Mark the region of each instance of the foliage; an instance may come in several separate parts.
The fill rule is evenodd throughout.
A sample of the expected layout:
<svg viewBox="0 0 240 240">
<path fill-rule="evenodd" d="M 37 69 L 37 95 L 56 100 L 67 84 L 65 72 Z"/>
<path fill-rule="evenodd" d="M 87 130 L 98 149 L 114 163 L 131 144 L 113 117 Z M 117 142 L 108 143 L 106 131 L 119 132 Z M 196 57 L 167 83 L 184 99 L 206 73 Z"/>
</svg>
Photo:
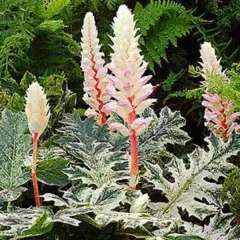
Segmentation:
<svg viewBox="0 0 240 240">
<path fill-rule="evenodd" d="M 230 208 L 232 213 L 237 217 L 240 215 L 239 201 L 240 197 L 239 194 L 239 184 L 240 173 L 240 169 L 235 169 L 227 178 L 224 183 L 222 191 L 222 201 L 228 200 Z"/>
<path fill-rule="evenodd" d="M 205 27 L 203 26 L 200 27 L 199 30 L 202 34 L 205 41 L 210 41 L 214 47 L 217 51 L 218 55 L 222 57 L 223 62 L 229 66 L 234 62 L 239 59 L 239 47 L 236 39 L 231 37 L 231 33 L 236 25 L 240 19 L 240 5 L 238 0 L 234 0 L 226 4 L 222 1 L 214 0 L 209 1 L 205 0 L 203 2 L 204 8 L 207 12 L 211 13 L 214 17 L 214 22 Z"/>
<path fill-rule="evenodd" d="M 45 86 L 47 96 L 50 102 L 51 106 L 51 115 L 50 124 L 51 128 L 54 128 L 64 112 L 68 111 L 72 111 L 75 105 L 76 99 L 76 95 L 66 88 L 64 92 L 64 90 L 66 82 L 66 78 L 64 74 L 54 74 L 48 75 L 46 74 L 39 78 L 38 81 L 41 86 Z M 15 89 L 17 89 L 17 93 L 13 93 L 7 82 L 6 85 L 2 86 L 6 92 L 2 92 L 1 106 L 0 110 L 5 107 L 13 111 L 24 111 L 24 104 L 25 100 L 24 98 L 25 92 L 30 84 L 34 81 L 37 81 L 36 77 L 31 73 L 27 71 L 24 75 L 19 84 L 15 83 L 14 84 Z"/>
<path fill-rule="evenodd" d="M 31 69 L 35 74 L 42 75 L 47 68 L 51 73 L 54 66 L 54 73 L 62 71 L 64 69 L 70 68 L 73 72 L 80 71 L 76 69 L 76 63 L 73 58 L 79 53 L 79 45 L 73 40 L 71 36 L 64 31 L 64 24 L 62 20 L 58 20 L 52 19 L 57 15 L 70 3 L 70 1 L 64 0 L 55 0 L 46 2 L 34 0 L 30 2 L 22 0 L 23 1 L 6 1 L 1 7 L 1 16 L 0 21 L 2 26 L 0 42 L 1 44 L 0 50 L 1 60 L 1 70 L 0 74 L 1 78 L 17 77 L 28 69 Z"/>
<path fill-rule="evenodd" d="M 41 148 L 38 154 L 38 161 L 39 161 L 37 166 L 38 176 L 38 180 L 43 183 L 49 185 L 62 186 L 67 185 L 68 181 L 67 175 L 63 173 L 63 171 L 67 166 L 69 162 L 64 151 L 56 147 L 51 147 L 53 148 Z"/>
<path fill-rule="evenodd" d="M 108 182 L 113 182 L 125 179 L 128 174 L 128 159 L 124 150 L 126 149 L 126 138 L 124 138 L 120 135 L 110 136 L 106 126 L 101 127 L 97 127 L 93 119 L 82 121 L 79 115 L 76 114 L 72 115 L 66 115 L 62 122 L 65 125 L 58 131 L 64 134 L 62 136 L 57 142 L 61 145 L 66 147 L 66 151 L 72 156 L 71 164 L 69 168 L 64 171 L 68 176 L 70 180 L 81 180 L 82 184 L 93 185 L 99 187 Z"/>
<path fill-rule="evenodd" d="M 175 157 L 165 167 L 165 169 L 161 169 L 158 164 L 152 164 L 146 161 L 144 163 L 147 172 L 142 177 L 154 184 L 155 188 L 162 191 L 164 195 L 168 200 L 167 203 L 152 203 L 152 208 L 156 215 L 167 218 L 178 217 L 181 219 L 181 213 L 185 212 L 189 218 L 194 217 L 202 221 L 215 214 L 218 214 L 218 221 L 223 221 L 223 219 L 219 219 L 223 210 L 220 201 L 220 197 L 221 186 L 218 182 L 221 177 L 226 177 L 227 172 L 235 167 L 225 160 L 232 155 L 236 155 L 239 151 L 239 141 L 236 134 L 234 133 L 227 143 L 224 143 L 222 139 L 212 134 L 210 137 L 204 140 L 208 142 L 208 151 L 198 147 L 192 153 L 188 155 L 188 161 L 184 163 L 183 161 Z M 184 225 L 187 230 L 191 228 L 191 223 L 185 222 Z M 201 232 L 194 232 L 194 234 L 201 236 Z M 221 229 L 221 234 L 229 229 Z M 213 225 L 211 225 L 213 233 L 215 231 Z"/>
<path fill-rule="evenodd" d="M 98 227 L 103 227 L 112 222 L 122 222 L 118 233 L 130 234 L 138 237 L 147 236 L 155 236 L 162 235 L 163 231 L 150 232 L 149 227 L 160 229 L 164 228 L 166 233 L 175 226 L 173 221 L 169 220 L 165 221 L 144 213 L 148 202 L 148 198 L 139 192 L 133 194 L 126 185 L 129 176 L 128 159 L 126 152 L 127 148 L 127 143 L 126 138 L 117 133 L 110 133 L 105 126 L 100 127 L 96 125 L 93 119 L 82 121 L 78 115 L 73 115 L 67 114 L 61 123 L 65 125 L 58 131 L 64 135 L 57 142 L 66 149 L 67 153 L 71 155 L 70 166 L 65 171 L 69 178 L 73 182 L 73 186 L 65 192 L 63 196 L 64 200 L 56 196 L 45 194 L 44 197 L 46 201 L 54 201 L 55 205 L 67 207 L 57 213 L 53 220 L 75 225 L 80 224 L 78 220 L 71 218 L 78 215 L 84 215 L 80 218 Z M 159 144 L 160 153 L 165 144 L 176 141 L 181 138 L 180 144 L 184 144 L 189 139 L 186 133 L 180 129 L 184 124 L 184 119 L 180 118 L 179 113 L 174 114 L 167 108 L 161 112 L 159 120 L 151 109 L 146 110 L 145 115 L 150 115 L 155 117 L 154 123 L 148 134 L 143 134 L 139 142 L 140 154 L 141 158 L 147 158 L 150 152 Z M 120 209 L 121 203 L 126 202 L 131 205 L 130 213 L 115 211 L 115 208 Z M 92 212 L 95 214 L 95 218 L 90 220 L 85 214 Z M 164 126 L 168 126 L 168 131 L 163 131 Z M 135 199 L 139 196 L 143 201 Z M 154 131 L 155 139 L 151 138 Z M 155 150 L 154 154 L 159 154 Z M 100 203 L 98 200 L 95 199 L 101 199 Z"/>
<path fill-rule="evenodd" d="M 52 213 L 48 210 L 50 209 L 42 208 L 29 209 L 16 209 L 7 213 L 0 211 L 0 236 L 14 237 L 14 239 L 21 239 L 32 236 L 38 236 L 50 231 L 53 227 L 52 218 Z"/>
<path fill-rule="evenodd" d="M 167 57 L 166 50 L 169 44 L 170 43 L 177 48 L 177 39 L 190 33 L 190 31 L 198 19 L 193 16 L 191 12 L 186 11 L 182 4 L 171 1 L 164 1 L 151 1 L 145 8 L 139 3 L 136 4 L 134 11 L 137 21 L 137 27 L 139 27 L 141 36 L 140 42 L 142 50 L 146 60 L 149 64 L 150 69 L 154 71 L 154 63 L 160 64 L 162 58 L 163 59 L 168 62 Z"/>
<path fill-rule="evenodd" d="M 189 71 L 192 77 L 186 74 L 188 65 L 198 62 L 198 43 L 203 39 L 212 43 L 226 69 L 227 82 L 217 76 L 210 76 L 209 80 L 211 91 L 222 95 L 233 102 L 236 111 L 240 109 L 239 87 L 240 83 L 240 65 L 232 62 L 238 60 L 239 54 L 238 38 L 235 33 L 239 31 L 240 8 L 238 0 L 226 2 L 216 0 L 200 1 L 149 0 L 143 1 L 111 0 L 0 0 L 0 111 L 2 115 L 0 122 L 0 239 L 23 239 L 32 237 L 39 240 L 44 233 L 44 239 L 113 239 L 120 239 L 122 235 L 128 235 L 135 239 L 163 240 L 213 240 L 238 239 L 240 234 L 239 221 L 239 172 L 229 159 L 233 155 L 237 155 L 240 149 L 239 136 L 234 132 L 226 143 L 213 134 L 202 142 L 203 128 L 197 129 L 195 125 L 185 120 L 178 111 L 172 111 L 167 106 L 158 111 L 162 102 L 174 97 L 186 97 L 186 101 L 171 102 L 174 109 L 181 109 L 181 113 L 203 112 L 200 107 L 201 96 L 204 90 L 199 77 L 201 72 L 199 67 L 190 67 Z M 162 100 L 160 104 L 155 106 L 155 112 L 149 108 L 142 114 L 144 118 L 152 117 L 153 121 L 148 130 L 138 137 L 139 153 L 139 181 L 136 192 L 128 188 L 129 174 L 129 140 L 118 133 L 109 131 L 107 126 L 97 126 L 93 119 L 82 119 L 85 106 L 82 101 L 82 75 L 79 68 L 81 31 L 83 17 L 87 11 L 94 11 L 101 41 L 108 62 L 111 50 L 109 46 L 111 29 L 109 25 L 113 18 L 117 7 L 124 2 L 133 9 L 140 36 L 140 46 L 147 62 L 154 73 L 153 84 L 162 84 L 162 89 L 154 92 L 154 96 Z M 42 197 L 49 207 L 32 208 L 32 189 L 27 189 L 31 173 L 31 139 L 24 114 L 25 91 L 33 81 L 38 81 L 45 89 L 51 108 L 51 117 L 49 126 L 40 143 L 37 169 Z M 196 137 L 191 140 L 186 130 Z M 201 143 L 201 147 L 191 143 Z"/>
<path fill-rule="evenodd" d="M 143 113 L 145 117 L 153 117 L 153 122 L 150 126 L 147 131 L 142 134 L 139 138 L 139 156 L 142 161 L 146 161 L 154 163 L 157 161 L 161 163 L 163 157 L 173 157 L 168 151 L 166 147 L 167 144 L 172 144 L 172 145 L 176 144 L 183 145 L 190 140 L 186 132 L 181 129 L 185 124 L 185 119 L 181 117 L 180 113 L 178 111 L 172 112 L 169 108 L 165 107 L 160 112 L 159 117 L 155 114 L 153 110 L 149 108 Z"/>
<path fill-rule="evenodd" d="M 28 134 L 26 134 L 27 127 L 27 123 L 26 118 L 24 114 L 20 112 L 15 114 L 8 110 L 4 110 L 0 122 L 0 189 L 3 190 L 3 194 L 1 194 L 5 201 L 13 201 L 17 199 L 26 188 L 22 187 L 29 179 L 29 174 L 24 169 L 24 160 L 27 158 L 31 148 L 31 136 Z"/>
</svg>

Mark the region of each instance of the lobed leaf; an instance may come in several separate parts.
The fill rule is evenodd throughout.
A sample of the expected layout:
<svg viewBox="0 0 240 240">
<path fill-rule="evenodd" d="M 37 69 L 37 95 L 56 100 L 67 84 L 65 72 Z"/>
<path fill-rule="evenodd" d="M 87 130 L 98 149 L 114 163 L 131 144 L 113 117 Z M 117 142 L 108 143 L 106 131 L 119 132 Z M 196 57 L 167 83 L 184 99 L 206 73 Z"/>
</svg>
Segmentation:
<svg viewBox="0 0 240 240">
<path fill-rule="evenodd" d="M 28 209 L 16 209 L 12 211 L 8 212 L 4 212 L 0 211 L 0 236 L 14 237 L 14 239 L 20 239 L 28 237 L 38 236 L 48 232 L 52 229 L 53 225 L 52 220 L 52 212 L 45 208 L 30 208 Z"/>
<path fill-rule="evenodd" d="M 13 113 L 7 109 L 2 112 L 2 117 L 0 121 L 0 189 L 4 190 L 5 201 L 13 201 L 17 199 L 25 189 L 21 186 L 29 180 L 30 176 L 28 172 L 24 170 L 24 161 L 28 156 L 31 149 L 31 136 L 28 134 L 26 134 L 28 128 L 26 119 L 25 114 L 21 112 L 17 113 Z"/>
<path fill-rule="evenodd" d="M 66 115 L 62 122 L 65 126 L 60 129 L 59 132 L 64 134 L 57 142 L 66 148 L 67 152 L 72 156 L 70 167 L 63 171 L 69 176 L 69 180 L 80 181 L 85 184 L 100 187 L 107 183 L 112 183 L 121 180 L 127 179 L 129 174 L 128 169 L 128 159 L 125 148 L 125 140 L 118 134 L 112 134 L 115 136 L 110 136 L 106 126 L 100 127 L 95 125 L 95 121 L 92 119 L 81 120 L 80 116 L 76 115 Z"/>
<path fill-rule="evenodd" d="M 190 216 L 194 216 L 203 221 L 206 217 L 218 212 L 221 208 L 220 199 L 219 200 L 221 187 L 218 183 L 218 178 L 226 176 L 227 171 L 233 168 L 232 164 L 226 161 L 229 157 L 238 153 L 240 148 L 240 143 L 236 134 L 234 132 L 228 142 L 224 143 L 222 139 L 217 136 L 213 135 L 205 139 L 208 144 L 208 152 L 198 146 L 191 154 L 188 155 L 188 166 L 180 159 L 174 157 L 170 163 L 166 165 L 165 171 L 172 177 L 167 179 L 163 175 L 163 170 L 157 165 L 145 162 L 146 172 L 144 176 L 148 181 L 153 183 L 156 189 L 162 190 L 165 195 L 168 199 L 168 203 L 151 204 L 154 209 L 158 212 L 157 216 L 173 217 L 173 216 L 181 218 L 179 214 L 179 209 L 186 210 Z"/>
</svg>

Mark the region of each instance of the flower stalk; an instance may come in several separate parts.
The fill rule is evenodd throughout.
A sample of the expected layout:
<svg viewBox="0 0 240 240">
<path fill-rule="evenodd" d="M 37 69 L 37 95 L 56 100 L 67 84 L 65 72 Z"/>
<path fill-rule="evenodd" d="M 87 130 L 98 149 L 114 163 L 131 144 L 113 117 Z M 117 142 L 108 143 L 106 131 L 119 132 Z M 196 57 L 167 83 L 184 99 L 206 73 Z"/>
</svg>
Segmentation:
<svg viewBox="0 0 240 240">
<path fill-rule="evenodd" d="M 37 177 L 37 160 L 38 144 L 38 140 L 44 131 L 48 123 L 50 115 L 49 110 L 49 105 L 48 105 L 46 96 L 41 86 L 36 82 L 33 82 L 29 87 L 27 91 L 26 104 L 25 110 L 28 121 L 29 130 L 32 135 L 33 141 L 32 165 L 32 177 L 33 187 L 34 193 L 35 203 L 37 207 L 41 206 L 41 201 L 40 201 L 38 184 Z"/>
<path fill-rule="evenodd" d="M 130 168 L 130 180 L 129 184 L 132 189 L 136 189 L 138 174 L 138 167 L 139 163 L 138 154 L 138 143 L 137 136 L 141 134 L 148 126 L 153 121 L 151 117 L 144 119 L 141 116 L 145 109 L 151 105 L 157 100 L 153 99 L 147 99 L 149 95 L 151 95 L 153 91 L 153 86 L 147 83 L 151 78 L 151 76 L 143 76 L 143 75 L 147 68 L 147 63 L 143 60 L 143 56 L 140 55 L 137 32 L 133 15 L 126 5 L 121 5 L 118 10 L 117 15 L 114 19 L 113 26 L 114 36 L 111 38 L 113 43 L 112 47 L 113 51 L 111 55 L 111 62 L 108 66 L 112 73 L 112 75 L 108 77 L 109 81 L 105 91 L 113 98 L 104 107 L 104 109 L 107 113 L 114 112 L 122 118 L 123 123 L 115 122 L 111 122 L 108 127 L 112 130 L 118 130 L 124 135 L 129 137 L 131 149 Z"/>
<path fill-rule="evenodd" d="M 37 159 L 38 143 L 38 133 L 34 133 L 33 138 L 33 146 L 32 163 L 32 178 L 34 194 L 36 206 L 41 206 L 40 198 L 39 195 L 39 191 L 37 179 L 37 169 L 36 171 L 37 163 Z"/>
</svg>

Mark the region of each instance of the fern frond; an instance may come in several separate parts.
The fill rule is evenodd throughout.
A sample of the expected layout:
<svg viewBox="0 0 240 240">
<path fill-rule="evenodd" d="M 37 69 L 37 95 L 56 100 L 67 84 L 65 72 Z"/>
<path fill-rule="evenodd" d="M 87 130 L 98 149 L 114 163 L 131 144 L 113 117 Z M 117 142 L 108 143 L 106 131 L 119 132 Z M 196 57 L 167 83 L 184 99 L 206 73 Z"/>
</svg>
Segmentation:
<svg viewBox="0 0 240 240">
<path fill-rule="evenodd" d="M 176 48 L 177 44 L 177 39 L 188 34 L 193 26 L 194 18 L 191 12 L 187 12 L 183 6 L 179 3 L 163 0 L 165 1 L 151 1 L 145 8 L 139 3 L 136 4 L 134 12 L 137 20 L 137 27 L 139 27 L 141 35 L 140 43 L 142 47 L 145 58 L 149 63 L 150 68 L 152 71 L 154 67 L 154 63 L 160 64 L 162 59 L 168 61 L 167 57 L 166 50 L 171 42 Z"/>
</svg>

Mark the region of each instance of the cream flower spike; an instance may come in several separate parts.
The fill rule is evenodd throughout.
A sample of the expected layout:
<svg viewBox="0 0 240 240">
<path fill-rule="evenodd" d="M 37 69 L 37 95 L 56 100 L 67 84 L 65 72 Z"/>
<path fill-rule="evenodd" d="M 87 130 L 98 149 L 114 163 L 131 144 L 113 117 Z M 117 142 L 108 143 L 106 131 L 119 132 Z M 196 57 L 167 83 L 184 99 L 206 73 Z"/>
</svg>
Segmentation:
<svg viewBox="0 0 240 240">
<path fill-rule="evenodd" d="M 131 150 L 130 171 L 131 176 L 129 184 L 132 189 L 136 189 L 138 174 L 138 147 L 137 136 L 144 132 L 152 121 L 151 117 L 145 119 L 140 116 L 146 108 L 153 104 L 157 99 L 147 99 L 153 91 L 153 86 L 147 83 L 151 78 L 151 76 L 143 76 L 143 75 L 147 68 L 147 63 L 143 60 L 143 56 L 140 55 L 140 50 L 138 42 L 139 36 L 137 33 L 138 29 L 135 28 L 135 23 L 134 16 L 126 5 L 121 5 L 118 10 L 112 26 L 113 27 L 114 35 L 111 39 L 113 43 L 112 47 L 113 51 L 111 55 L 111 62 L 108 66 L 112 73 L 112 75 L 109 79 L 109 83 L 105 90 L 111 97 L 115 99 L 106 104 L 104 108 L 107 113 L 114 112 L 118 114 L 123 119 L 124 123 L 116 123 L 112 122 L 109 126 L 110 129 L 120 131 L 122 134 L 130 137 Z"/>
<path fill-rule="evenodd" d="M 26 104 L 25 110 L 28 121 L 28 124 L 30 132 L 33 136 L 36 132 L 37 133 L 39 138 L 42 133 L 43 133 L 48 123 L 50 115 L 49 108 L 49 107 L 46 96 L 42 88 L 37 82 L 33 82 L 29 87 L 27 91 Z"/>
<path fill-rule="evenodd" d="M 90 107 L 84 114 L 88 117 L 95 117 L 95 118 L 100 126 L 106 122 L 106 114 L 103 110 L 104 104 L 110 100 L 110 96 L 106 94 L 105 89 L 107 82 L 106 76 L 107 72 L 107 68 L 104 66 L 105 62 L 103 59 L 104 53 L 100 52 L 100 48 L 97 28 L 96 27 L 94 17 L 92 13 L 88 12 L 85 17 L 84 20 L 82 31 L 81 46 L 82 50 L 81 54 L 82 56 L 81 67 L 84 74 L 84 89 L 85 93 L 83 99 Z"/>
<path fill-rule="evenodd" d="M 222 72 L 222 67 L 220 63 L 220 59 L 218 60 L 216 55 L 215 50 L 212 46 L 210 42 L 204 42 L 201 46 L 200 52 L 201 56 L 202 62 L 200 63 L 202 67 L 202 72 L 203 72 L 202 76 L 206 79 L 207 77 L 207 73 L 219 75 L 225 77 L 225 75 L 223 71 Z"/>
<path fill-rule="evenodd" d="M 136 134 L 139 135 L 147 128 L 151 121 L 150 119 L 144 122 L 142 118 L 136 119 L 137 115 L 142 114 L 145 109 L 153 104 L 157 99 L 147 99 L 149 95 L 153 92 L 153 86 L 146 83 L 150 80 L 151 76 L 143 76 L 143 75 L 147 68 L 147 63 L 143 60 L 143 56 L 141 56 L 138 41 L 139 37 L 137 34 L 138 29 L 135 29 L 135 25 L 134 16 L 126 5 L 120 5 L 113 23 L 114 37 L 111 38 L 113 43 L 112 47 L 113 51 L 111 55 L 111 62 L 108 67 L 112 72 L 113 76 L 109 77 L 109 83 L 105 91 L 112 97 L 116 99 L 116 101 L 111 101 L 105 105 L 106 112 L 115 112 L 128 124 L 129 130 L 134 129 L 136 130 Z M 125 135 L 130 135 L 130 131 L 128 131 L 122 126 L 114 124 L 110 124 L 110 129 L 113 125 L 113 130 L 117 129 Z M 139 123 L 139 127 L 135 126 Z"/>
</svg>

